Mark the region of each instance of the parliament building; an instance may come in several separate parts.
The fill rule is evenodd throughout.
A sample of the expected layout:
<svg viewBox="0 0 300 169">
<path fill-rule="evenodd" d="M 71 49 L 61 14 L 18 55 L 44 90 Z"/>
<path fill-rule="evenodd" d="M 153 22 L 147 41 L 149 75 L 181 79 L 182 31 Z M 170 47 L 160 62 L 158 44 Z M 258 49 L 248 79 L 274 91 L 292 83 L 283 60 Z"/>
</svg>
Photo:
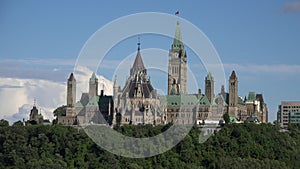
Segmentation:
<svg viewBox="0 0 300 169">
<path fill-rule="evenodd" d="M 246 121 L 260 123 L 266 123 L 268 115 L 267 105 L 264 101 L 262 94 L 256 94 L 253 92 L 249 92 L 248 96 L 244 98 L 240 97 L 238 91 L 238 77 L 236 72 L 233 70 L 228 79 L 229 90 L 226 92 L 223 84 L 218 94 L 214 93 L 214 76 L 209 72 L 205 78 L 205 91 L 203 94 L 201 89 L 192 94 L 187 93 L 187 64 L 188 58 L 183 44 L 179 21 L 177 21 L 174 40 L 169 51 L 168 70 L 168 85 L 166 95 L 160 95 L 152 85 L 142 58 L 142 54 L 139 42 L 135 59 L 129 71 L 131 75 L 127 78 L 124 87 L 119 86 L 116 76 L 113 86 L 113 96 L 109 96 L 103 95 L 104 91 L 102 90 L 98 94 L 98 80 L 95 73 L 92 74 L 89 83 L 89 93 L 82 93 L 80 100 L 76 102 L 76 79 L 72 72 L 67 82 L 67 106 L 65 115 L 57 116 L 58 123 L 69 125 L 98 124 L 116 125 L 117 124 L 121 125 L 128 124 L 134 125 L 153 124 L 153 125 L 170 123 L 189 124 L 201 124 L 207 122 L 214 122 L 223 121 L 223 115 L 228 113 L 231 122 L 242 122 Z"/>
</svg>

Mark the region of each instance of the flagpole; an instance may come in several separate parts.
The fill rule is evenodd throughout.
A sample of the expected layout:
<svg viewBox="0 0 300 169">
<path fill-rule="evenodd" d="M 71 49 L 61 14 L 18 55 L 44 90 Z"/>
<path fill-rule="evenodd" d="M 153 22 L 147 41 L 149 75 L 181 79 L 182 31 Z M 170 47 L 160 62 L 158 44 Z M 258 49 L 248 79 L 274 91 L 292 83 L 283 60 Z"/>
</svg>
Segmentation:
<svg viewBox="0 0 300 169">
<path fill-rule="evenodd" d="M 179 16 L 180 12 L 178 11 L 176 11 L 175 14 L 177 17 L 177 21 L 178 23 L 180 19 Z"/>
</svg>

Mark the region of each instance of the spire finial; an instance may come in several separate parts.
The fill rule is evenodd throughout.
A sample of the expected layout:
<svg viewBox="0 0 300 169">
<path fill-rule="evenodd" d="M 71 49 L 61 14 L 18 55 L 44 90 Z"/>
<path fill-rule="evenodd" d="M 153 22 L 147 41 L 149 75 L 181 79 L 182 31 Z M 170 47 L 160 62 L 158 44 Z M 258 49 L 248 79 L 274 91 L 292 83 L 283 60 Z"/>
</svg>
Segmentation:
<svg viewBox="0 0 300 169">
<path fill-rule="evenodd" d="M 140 49 L 140 35 L 138 35 L 138 44 L 137 42 L 138 48 L 138 52 Z"/>
<path fill-rule="evenodd" d="M 34 105 L 32 106 L 36 107 L 36 98 L 34 96 Z"/>
</svg>

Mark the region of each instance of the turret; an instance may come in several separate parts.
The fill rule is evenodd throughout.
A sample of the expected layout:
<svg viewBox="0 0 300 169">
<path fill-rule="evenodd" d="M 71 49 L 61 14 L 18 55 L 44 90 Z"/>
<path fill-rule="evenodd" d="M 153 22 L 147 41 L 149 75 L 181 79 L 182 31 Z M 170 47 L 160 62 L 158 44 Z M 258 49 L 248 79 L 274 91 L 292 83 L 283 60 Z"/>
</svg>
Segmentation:
<svg viewBox="0 0 300 169">
<path fill-rule="evenodd" d="M 76 80 L 72 72 L 70 75 L 70 76 L 67 81 L 67 107 L 73 107 L 75 106 L 76 98 Z"/>
<path fill-rule="evenodd" d="M 238 103 L 238 79 L 236 75 L 235 71 L 232 71 L 232 73 L 229 79 L 229 106 L 234 107 L 236 107 Z"/>
<path fill-rule="evenodd" d="M 238 79 L 236 75 L 235 71 L 232 71 L 232 73 L 229 79 L 229 99 L 228 112 L 230 116 L 233 116 L 238 117 Z"/>
<path fill-rule="evenodd" d="M 115 76 L 115 78 L 113 86 L 113 96 L 115 108 L 114 107 L 114 111 L 115 109 L 118 104 L 118 93 L 119 95 L 118 91 L 119 93 L 119 88 L 117 78 L 117 76 Z"/>
<path fill-rule="evenodd" d="M 89 97 L 90 99 L 93 98 L 93 97 L 98 95 L 98 79 L 95 74 L 94 72 L 89 80 Z"/>
<path fill-rule="evenodd" d="M 213 77 L 210 72 L 209 72 L 205 79 L 205 94 L 210 102 L 210 104 L 213 100 L 214 96 L 214 81 Z"/>
</svg>

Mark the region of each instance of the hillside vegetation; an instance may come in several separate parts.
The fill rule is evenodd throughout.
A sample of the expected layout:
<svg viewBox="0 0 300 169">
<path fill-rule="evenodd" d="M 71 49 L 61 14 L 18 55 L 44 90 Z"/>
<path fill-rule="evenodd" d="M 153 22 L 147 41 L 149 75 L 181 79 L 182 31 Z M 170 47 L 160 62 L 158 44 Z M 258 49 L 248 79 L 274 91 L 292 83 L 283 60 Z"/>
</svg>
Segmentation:
<svg viewBox="0 0 300 169">
<path fill-rule="evenodd" d="M 200 168 L 279 168 L 300 168 L 300 134 L 299 126 L 291 126 L 289 132 L 280 133 L 276 126 L 269 124 L 263 124 L 259 125 L 251 124 L 233 124 L 225 125 L 220 131 L 210 138 L 205 143 L 199 144 L 199 128 L 193 127 L 189 134 L 176 146 L 170 150 L 162 154 L 148 158 L 138 159 L 127 158 L 114 155 L 98 146 L 81 130 L 75 128 L 58 125 L 48 126 L 36 125 L 24 126 L 17 124 L 12 126 L 0 125 L 0 168 L 57 168 L 108 168 L 112 169 L 117 168 Z M 119 132 L 130 136 L 135 136 L 146 137 L 155 135 L 167 129 L 170 126 L 147 126 L 126 126 L 114 128 Z"/>
</svg>

